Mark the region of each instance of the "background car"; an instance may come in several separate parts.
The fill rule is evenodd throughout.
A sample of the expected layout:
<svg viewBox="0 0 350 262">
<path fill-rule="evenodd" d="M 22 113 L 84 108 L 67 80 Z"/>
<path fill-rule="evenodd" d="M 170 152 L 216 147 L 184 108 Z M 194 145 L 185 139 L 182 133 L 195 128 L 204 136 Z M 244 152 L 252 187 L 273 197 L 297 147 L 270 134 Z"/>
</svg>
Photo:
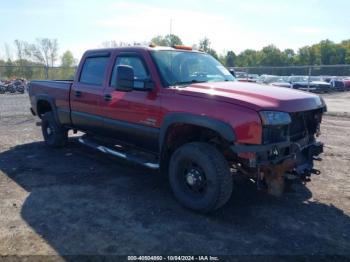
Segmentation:
<svg viewBox="0 0 350 262">
<path fill-rule="evenodd" d="M 248 74 L 245 72 L 244 72 L 239 71 L 235 72 L 236 79 L 239 81 L 244 82 L 248 82 Z"/>
<path fill-rule="evenodd" d="M 262 84 L 270 84 L 274 82 L 277 82 L 281 77 L 282 76 L 271 75 L 267 75 L 263 74 L 265 75 L 261 75 L 257 81 L 257 83 Z"/>
<path fill-rule="evenodd" d="M 301 90 L 314 92 L 317 93 L 327 93 L 331 91 L 331 84 L 324 81 L 321 77 L 312 76 L 311 75 L 310 80 L 308 76 L 301 76 L 295 77 L 297 76 L 293 76 L 289 79 L 291 80 L 292 88 Z M 293 80 L 300 79 L 301 77 L 301 81 L 295 81 Z"/>
<path fill-rule="evenodd" d="M 4 87 L 2 84 L 3 83 L 0 83 L 0 94 L 4 94 L 6 91 L 5 85 Z"/>
<path fill-rule="evenodd" d="M 276 81 L 271 83 L 271 85 L 276 86 L 290 88 L 292 87 L 292 85 L 289 81 L 288 83 L 288 77 L 281 77 Z"/>
<path fill-rule="evenodd" d="M 350 78 L 338 77 L 330 80 L 330 83 L 333 90 L 338 91 L 349 91 L 350 89 Z"/>
<path fill-rule="evenodd" d="M 16 91 L 16 92 L 20 93 L 24 93 L 25 89 L 25 85 L 26 85 L 24 80 L 22 79 L 17 79 L 13 81 L 12 84 L 14 87 Z"/>
</svg>

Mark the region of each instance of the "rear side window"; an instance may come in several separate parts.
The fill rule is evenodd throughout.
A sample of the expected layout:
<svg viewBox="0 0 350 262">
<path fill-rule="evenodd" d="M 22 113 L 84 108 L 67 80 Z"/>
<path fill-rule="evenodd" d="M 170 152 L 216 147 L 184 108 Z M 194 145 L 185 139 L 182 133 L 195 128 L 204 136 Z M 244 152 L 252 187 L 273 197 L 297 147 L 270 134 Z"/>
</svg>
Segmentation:
<svg viewBox="0 0 350 262">
<path fill-rule="evenodd" d="M 93 57 L 89 58 L 86 58 L 81 74 L 80 78 L 80 82 L 82 83 L 96 85 L 102 85 L 104 78 L 105 71 L 108 63 L 109 57 Z"/>
</svg>

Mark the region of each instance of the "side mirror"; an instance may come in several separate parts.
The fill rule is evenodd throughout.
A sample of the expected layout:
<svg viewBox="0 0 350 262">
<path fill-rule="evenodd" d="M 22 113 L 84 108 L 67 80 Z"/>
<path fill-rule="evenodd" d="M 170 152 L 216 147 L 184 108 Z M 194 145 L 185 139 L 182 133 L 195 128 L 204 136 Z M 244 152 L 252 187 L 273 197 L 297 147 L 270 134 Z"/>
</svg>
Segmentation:
<svg viewBox="0 0 350 262">
<path fill-rule="evenodd" d="M 134 71 L 132 67 L 125 65 L 119 65 L 121 66 L 117 66 L 117 73 L 116 86 L 116 90 L 119 91 L 129 92 L 133 90 L 134 86 Z"/>
</svg>

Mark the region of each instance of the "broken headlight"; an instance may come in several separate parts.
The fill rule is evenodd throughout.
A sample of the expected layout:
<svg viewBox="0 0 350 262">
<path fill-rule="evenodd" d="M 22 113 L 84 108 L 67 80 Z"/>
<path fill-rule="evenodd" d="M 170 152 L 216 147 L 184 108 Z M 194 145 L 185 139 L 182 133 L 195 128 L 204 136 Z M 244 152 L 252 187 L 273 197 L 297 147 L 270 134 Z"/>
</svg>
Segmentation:
<svg viewBox="0 0 350 262">
<path fill-rule="evenodd" d="M 289 113 L 274 111 L 259 111 L 263 126 L 274 126 L 289 125 L 291 122 L 291 118 L 289 114 Z"/>
</svg>

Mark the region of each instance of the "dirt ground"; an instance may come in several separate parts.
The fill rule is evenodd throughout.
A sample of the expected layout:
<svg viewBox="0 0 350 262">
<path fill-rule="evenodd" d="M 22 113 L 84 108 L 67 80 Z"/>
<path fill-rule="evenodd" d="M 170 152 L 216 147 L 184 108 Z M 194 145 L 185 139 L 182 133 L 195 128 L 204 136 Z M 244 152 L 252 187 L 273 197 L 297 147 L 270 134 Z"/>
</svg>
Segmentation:
<svg viewBox="0 0 350 262">
<path fill-rule="evenodd" d="M 173 197 L 166 179 L 155 172 L 100 154 L 82 146 L 73 137 L 67 148 L 52 150 L 43 144 L 39 126 L 35 126 L 35 119 L 27 114 L 11 114 L 11 110 L 0 115 L 0 255 L 40 255 L 55 254 L 62 255 L 101 254 L 136 255 L 175 254 L 252 255 L 350 255 L 350 118 L 329 116 L 324 119 L 321 139 L 326 145 L 322 161 L 315 163 L 322 173 L 305 186 L 301 184 L 293 184 L 293 191 L 280 198 L 275 198 L 256 190 L 255 185 L 248 181 L 237 182 L 231 199 L 223 208 L 209 215 L 201 215 L 183 208 Z M 10 100 L 0 97 L 0 107 Z M 22 105 L 16 103 L 13 107 L 26 107 L 24 97 Z"/>
<path fill-rule="evenodd" d="M 338 115 L 350 117 L 350 92 L 337 92 L 339 93 L 324 94 L 322 95 L 325 100 L 327 105 L 329 109 L 329 114 L 332 115 Z"/>
</svg>

